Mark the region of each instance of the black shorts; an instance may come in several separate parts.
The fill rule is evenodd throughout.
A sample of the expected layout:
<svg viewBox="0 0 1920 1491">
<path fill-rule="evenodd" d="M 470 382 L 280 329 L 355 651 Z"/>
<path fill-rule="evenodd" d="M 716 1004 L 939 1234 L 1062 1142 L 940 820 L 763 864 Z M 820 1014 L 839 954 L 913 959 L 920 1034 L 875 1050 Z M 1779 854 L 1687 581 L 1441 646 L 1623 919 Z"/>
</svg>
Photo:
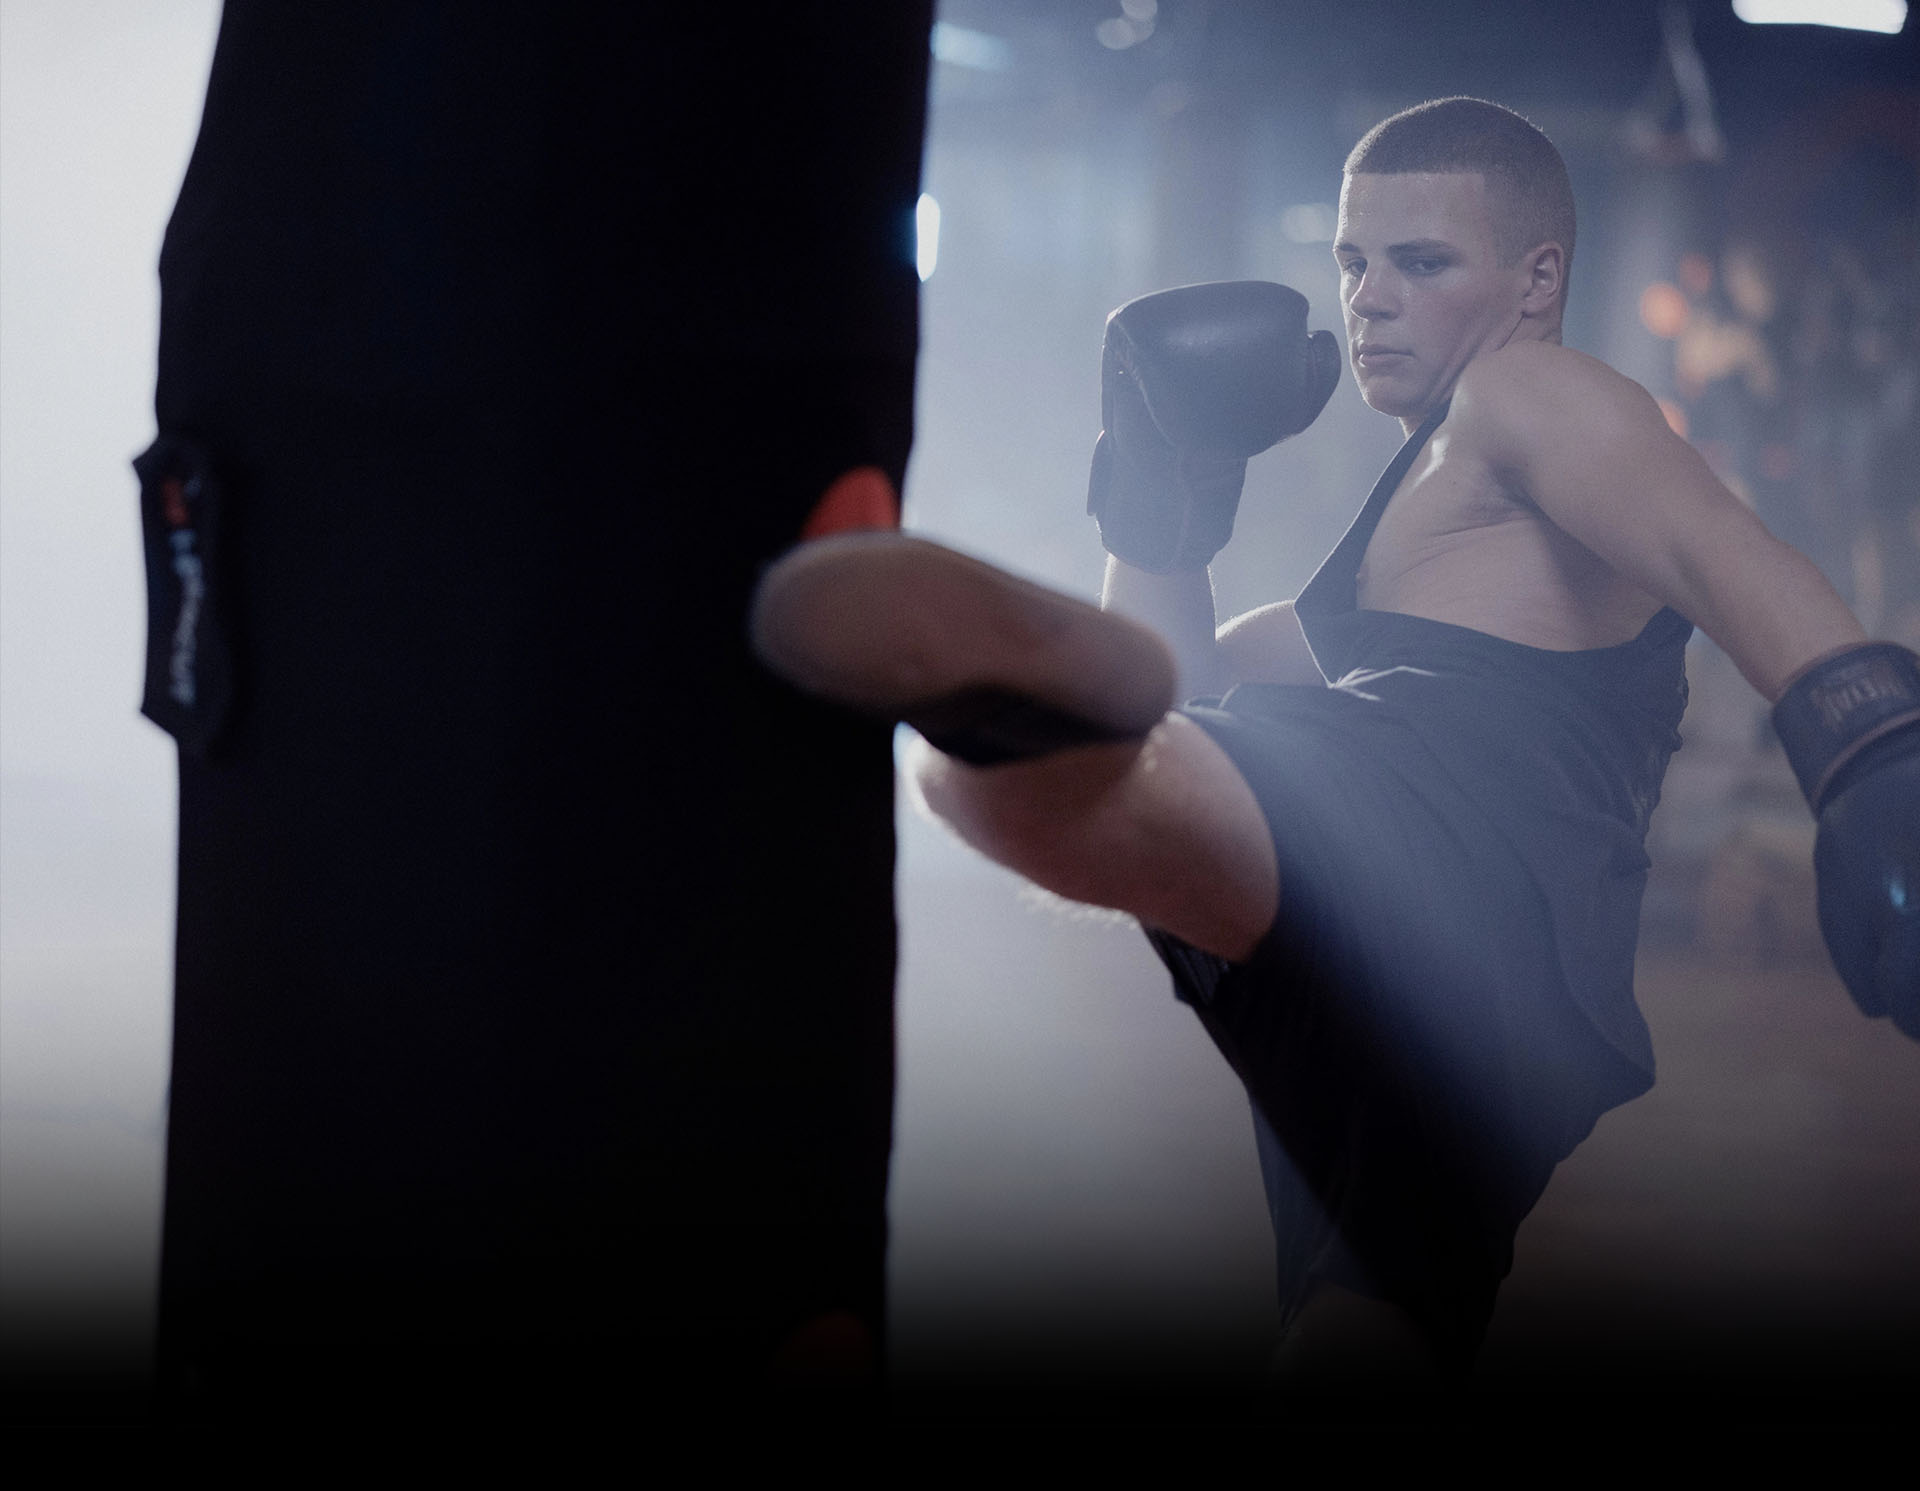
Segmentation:
<svg viewBox="0 0 1920 1491">
<path fill-rule="evenodd" d="M 1248 962 L 1230 965 L 1160 933 L 1150 934 L 1187 1002 L 1247 1086 L 1253 1101 L 1278 1249 L 1282 1315 L 1290 1319 L 1321 1279 L 1397 1303 L 1410 1313 L 1449 1362 L 1470 1363 L 1512 1260 L 1514 1234 L 1554 1171 L 1606 1110 L 1647 1089 L 1651 1078 L 1597 1032 L 1567 993 L 1544 891 L 1419 728 L 1362 694 L 1332 688 L 1241 687 L 1220 706 L 1186 710 L 1229 755 L 1263 806 L 1278 857 L 1282 898 L 1275 924 Z"/>
</svg>

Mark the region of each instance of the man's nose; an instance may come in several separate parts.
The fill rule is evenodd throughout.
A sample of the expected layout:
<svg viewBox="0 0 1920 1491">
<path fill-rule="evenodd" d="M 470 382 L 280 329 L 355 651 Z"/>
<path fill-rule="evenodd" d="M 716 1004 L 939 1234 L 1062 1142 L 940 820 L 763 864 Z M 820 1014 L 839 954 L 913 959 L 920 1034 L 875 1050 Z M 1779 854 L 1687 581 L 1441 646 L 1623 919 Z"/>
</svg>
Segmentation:
<svg viewBox="0 0 1920 1491">
<path fill-rule="evenodd" d="M 1395 305 L 1385 286 L 1383 276 L 1370 268 L 1363 272 L 1348 301 L 1348 308 L 1354 314 L 1369 320 L 1389 317 L 1394 313 Z"/>
</svg>

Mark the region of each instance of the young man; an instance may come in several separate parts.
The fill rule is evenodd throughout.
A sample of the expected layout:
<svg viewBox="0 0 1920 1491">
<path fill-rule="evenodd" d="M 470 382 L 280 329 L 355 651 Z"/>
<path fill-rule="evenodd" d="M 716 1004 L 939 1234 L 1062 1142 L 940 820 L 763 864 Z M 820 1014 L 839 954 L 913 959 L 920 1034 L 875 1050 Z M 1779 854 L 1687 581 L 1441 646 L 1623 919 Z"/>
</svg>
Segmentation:
<svg viewBox="0 0 1920 1491">
<path fill-rule="evenodd" d="M 1920 1037 L 1920 936 L 1907 886 L 1920 871 L 1920 672 L 1912 653 L 1874 644 L 1810 563 L 1771 538 L 1628 379 L 1559 343 L 1575 231 L 1571 193 L 1558 152 L 1519 115 L 1477 100 L 1450 98 L 1386 120 L 1348 158 L 1336 244 L 1350 363 L 1364 397 L 1410 437 L 1348 534 L 1301 596 L 1215 626 L 1206 564 L 1229 536 L 1247 457 L 1311 423 L 1338 377 L 1337 351 L 1291 290 L 1257 283 L 1198 286 L 1133 301 L 1108 322 L 1104 417 L 1089 500 L 1110 553 L 1105 615 L 898 534 L 799 549 L 763 582 L 755 623 L 761 655 L 804 686 L 914 722 L 931 743 L 914 768 L 928 805 L 983 851 L 1060 894 L 1134 913 L 1254 1100 L 1279 1248 L 1288 1356 L 1304 1369 L 1356 1360 L 1461 1370 L 1473 1360 L 1521 1220 L 1600 1114 L 1651 1084 L 1652 1050 L 1630 990 L 1647 826 L 1684 705 L 1683 644 L 1697 622 L 1768 699 L 1823 827 L 1821 871 L 1828 942 L 1857 1000 Z M 1219 696 L 1163 715 L 1168 701 Z"/>
</svg>

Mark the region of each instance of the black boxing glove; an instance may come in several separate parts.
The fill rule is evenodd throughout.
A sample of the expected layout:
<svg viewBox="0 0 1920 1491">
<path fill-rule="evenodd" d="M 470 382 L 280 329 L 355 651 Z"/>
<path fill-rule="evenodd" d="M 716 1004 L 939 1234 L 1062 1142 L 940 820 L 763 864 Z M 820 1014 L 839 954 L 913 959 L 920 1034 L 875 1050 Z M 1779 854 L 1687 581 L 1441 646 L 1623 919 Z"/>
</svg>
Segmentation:
<svg viewBox="0 0 1920 1491">
<path fill-rule="evenodd" d="M 1834 964 L 1857 1004 L 1870 1016 L 1889 1016 L 1902 1032 L 1920 1041 L 1920 656 L 1892 643 L 1869 643 L 1818 661 L 1793 679 L 1773 709 L 1774 722 L 1806 797 L 1819 820 L 1815 859 L 1821 927 Z"/>
<path fill-rule="evenodd" d="M 1341 375 L 1341 349 L 1330 331 L 1307 331 L 1307 301 L 1289 287 L 1266 282 L 1237 281 L 1200 284 L 1150 294 L 1122 305 L 1108 317 L 1103 352 L 1103 429 L 1093 456 L 1088 502 L 1107 551 L 1136 568 L 1164 574 L 1204 567 L 1230 539 L 1248 459 L 1306 428 L 1323 409 Z"/>
</svg>

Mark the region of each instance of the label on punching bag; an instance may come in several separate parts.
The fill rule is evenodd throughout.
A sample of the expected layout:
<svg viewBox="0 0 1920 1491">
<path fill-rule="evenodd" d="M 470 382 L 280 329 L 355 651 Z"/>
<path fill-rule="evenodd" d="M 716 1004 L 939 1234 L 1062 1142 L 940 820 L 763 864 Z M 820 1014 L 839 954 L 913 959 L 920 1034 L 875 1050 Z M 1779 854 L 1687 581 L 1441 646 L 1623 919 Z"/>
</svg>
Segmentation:
<svg viewBox="0 0 1920 1491">
<path fill-rule="evenodd" d="M 142 713 L 176 738 L 183 750 L 202 756 L 217 742 L 233 706 L 234 668 L 220 575 L 221 489 L 203 452 L 189 441 L 164 434 L 132 463 L 141 483 L 141 510 L 148 592 L 148 632 Z"/>
</svg>

